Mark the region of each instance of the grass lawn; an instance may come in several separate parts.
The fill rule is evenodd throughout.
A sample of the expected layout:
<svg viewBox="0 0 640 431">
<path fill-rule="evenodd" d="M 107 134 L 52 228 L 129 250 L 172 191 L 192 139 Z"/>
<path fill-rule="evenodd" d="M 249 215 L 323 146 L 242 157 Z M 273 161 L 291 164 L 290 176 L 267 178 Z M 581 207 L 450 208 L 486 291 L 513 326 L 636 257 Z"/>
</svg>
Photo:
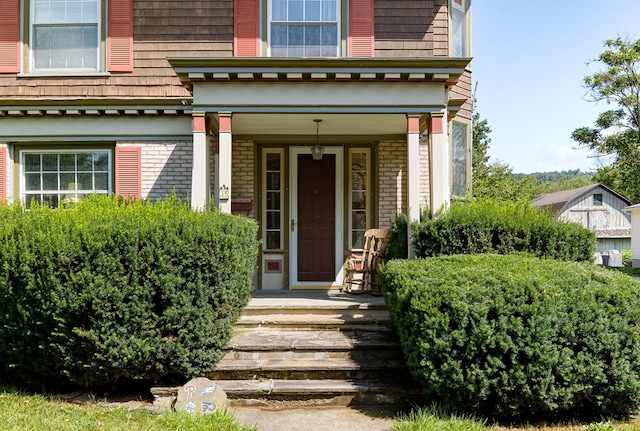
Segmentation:
<svg viewBox="0 0 640 431">
<path fill-rule="evenodd" d="M 255 429 L 237 424 L 232 416 L 220 414 L 204 416 L 192 416 L 184 413 L 170 412 L 158 414 L 143 410 L 130 410 L 123 408 L 106 408 L 98 402 L 81 405 L 73 404 L 39 395 L 24 395 L 11 390 L 0 388 L 0 427 L 2 431 L 127 431 L 131 430 L 142 431 L 256 431 Z M 495 425 L 466 416 L 446 414 L 436 408 L 427 408 L 395 420 L 394 431 L 562 431 L 640 431 L 640 423 L 549 425 L 524 425 L 508 427 Z"/>
<path fill-rule="evenodd" d="M 166 431 L 188 430 L 199 431 L 250 431 L 256 429 L 238 425 L 230 415 L 217 414 L 197 417 L 181 413 L 171 412 L 159 414 L 141 410 L 135 411 L 119 408 L 104 408 L 98 403 L 79 406 L 37 395 L 24 395 L 13 391 L 0 388 L 0 428 L 4 431 L 106 431 Z"/>
<path fill-rule="evenodd" d="M 437 408 L 425 408 L 416 413 L 413 413 L 396 421 L 394 431 L 463 431 L 538 431 L 640 431 L 640 423 L 604 423 L 556 425 L 546 425 L 542 424 L 532 425 L 506 426 L 493 425 L 485 421 L 478 420 L 468 416 L 447 414 L 442 412 Z"/>
</svg>

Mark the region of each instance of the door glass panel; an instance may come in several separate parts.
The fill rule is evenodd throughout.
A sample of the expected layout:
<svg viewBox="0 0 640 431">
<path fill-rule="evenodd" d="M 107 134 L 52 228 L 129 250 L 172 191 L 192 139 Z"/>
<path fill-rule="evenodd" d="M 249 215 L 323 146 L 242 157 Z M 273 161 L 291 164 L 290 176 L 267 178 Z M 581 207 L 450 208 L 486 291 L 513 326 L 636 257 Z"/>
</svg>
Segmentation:
<svg viewBox="0 0 640 431">
<path fill-rule="evenodd" d="M 353 149 L 350 153 L 350 182 L 349 186 L 350 190 L 350 249 L 361 249 L 364 245 L 364 233 L 369 226 L 369 221 L 368 217 L 370 209 L 367 197 L 369 193 L 369 150 L 365 149 Z"/>
<path fill-rule="evenodd" d="M 263 159 L 265 168 L 263 190 L 265 198 L 264 209 L 264 243 L 267 250 L 280 250 L 282 247 L 282 196 L 281 183 L 282 179 L 281 162 L 282 154 L 280 150 L 269 150 L 275 152 L 266 152 Z"/>
</svg>

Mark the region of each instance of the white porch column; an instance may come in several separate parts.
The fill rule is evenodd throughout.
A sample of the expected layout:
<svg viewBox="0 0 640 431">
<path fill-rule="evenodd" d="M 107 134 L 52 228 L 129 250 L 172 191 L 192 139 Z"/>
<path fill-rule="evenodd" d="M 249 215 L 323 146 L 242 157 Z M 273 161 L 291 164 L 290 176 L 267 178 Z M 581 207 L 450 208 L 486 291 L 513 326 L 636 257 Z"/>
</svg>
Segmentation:
<svg viewBox="0 0 640 431">
<path fill-rule="evenodd" d="M 420 155 L 419 150 L 420 134 L 419 125 L 420 115 L 407 115 L 407 191 L 408 195 L 407 198 L 408 214 L 410 221 L 418 221 L 420 216 Z"/>
<path fill-rule="evenodd" d="M 430 124 L 429 130 L 431 147 L 430 146 L 431 188 L 431 206 L 430 210 L 433 215 L 438 215 L 441 211 L 449 206 L 451 193 L 451 152 L 449 146 L 447 127 L 447 120 L 443 113 L 431 113 Z"/>
<path fill-rule="evenodd" d="M 210 174 L 209 151 L 209 137 L 205 112 L 193 112 L 193 152 L 192 175 L 191 200 L 191 208 L 201 210 L 208 208 L 209 203 L 210 190 L 209 183 Z"/>
<path fill-rule="evenodd" d="M 219 189 L 215 191 L 217 206 L 220 211 L 226 213 L 231 213 L 231 203 L 232 163 L 232 133 L 231 118 L 232 116 L 230 112 L 219 112 L 219 119 L 218 153 L 216 169 L 216 185 Z"/>
<path fill-rule="evenodd" d="M 419 151 L 420 133 L 419 127 L 420 121 L 420 115 L 412 115 L 407 115 L 407 202 L 409 223 L 419 221 L 420 215 L 420 155 Z M 416 256 L 411 241 L 412 235 L 411 228 L 407 229 L 408 241 L 408 255 L 410 259 Z"/>
</svg>

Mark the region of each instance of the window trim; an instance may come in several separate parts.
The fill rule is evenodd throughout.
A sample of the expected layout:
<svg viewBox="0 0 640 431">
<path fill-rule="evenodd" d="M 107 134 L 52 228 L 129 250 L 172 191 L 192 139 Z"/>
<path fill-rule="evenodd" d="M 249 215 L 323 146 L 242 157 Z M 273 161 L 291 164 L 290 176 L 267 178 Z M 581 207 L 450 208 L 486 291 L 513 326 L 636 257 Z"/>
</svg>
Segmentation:
<svg viewBox="0 0 640 431">
<path fill-rule="evenodd" d="M 365 147 L 353 147 L 348 149 L 348 153 L 347 158 L 348 162 L 347 202 L 348 207 L 347 226 L 347 244 L 348 250 L 355 251 L 363 250 L 360 248 L 354 248 L 353 239 L 353 184 L 352 180 L 353 170 L 352 171 L 354 153 L 361 153 L 365 154 L 365 160 L 366 164 L 365 171 L 365 211 L 366 225 L 365 230 L 371 228 L 372 224 L 372 182 L 372 165 L 371 148 Z"/>
<path fill-rule="evenodd" d="M 472 52 L 471 41 L 471 0 L 459 0 L 462 3 L 462 8 L 465 9 L 465 51 L 461 57 L 470 57 Z M 456 0 L 449 0 L 448 4 L 449 8 L 448 20 L 449 28 L 448 32 L 449 34 L 449 56 L 453 58 L 453 12 L 454 8 L 458 10 L 462 10 L 459 6 L 455 5 Z"/>
<path fill-rule="evenodd" d="M 96 51 L 98 67 L 94 69 L 34 69 L 35 63 L 34 52 L 31 48 L 35 42 L 34 31 L 35 26 L 34 21 L 34 9 L 33 4 L 35 0 L 27 0 L 23 2 L 23 13 L 22 11 L 23 23 L 22 36 L 24 43 L 22 43 L 22 60 L 21 73 L 17 73 L 19 77 L 43 76 L 111 76 L 107 69 L 107 54 L 106 43 L 107 37 L 108 1 L 103 0 L 99 0 L 98 11 L 99 16 L 97 21 L 98 31 L 98 47 Z"/>
</svg>

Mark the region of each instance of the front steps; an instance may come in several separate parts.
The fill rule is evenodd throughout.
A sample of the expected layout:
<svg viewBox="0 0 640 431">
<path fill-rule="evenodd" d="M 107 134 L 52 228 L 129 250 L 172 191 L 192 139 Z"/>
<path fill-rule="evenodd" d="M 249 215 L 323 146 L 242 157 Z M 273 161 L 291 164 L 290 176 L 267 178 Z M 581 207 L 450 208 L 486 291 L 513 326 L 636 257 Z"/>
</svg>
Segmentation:
<svg viewBox="0 0 640 431">
<path fill-rule="evenodd" d="M 226 392 L 232 407 L 250 406 L 266 408 L 281 408 L 307 406 L 334 406 L 391 404 L 404 405 L 408 402 L 420 400 L 420 392 L 410 379 L 396 335 L 390 328 L 389 316 L 383 298 L 364 295 L 357 296 L 335 292 L 256 292 L 237 323 L 225 355 L 214 371 L 204 376 L 213 380 Z M 156 388 L 151 391 L 156 397 L 156 405 L 170 405 L 170 400 L 175 397 L 179 388 Z"/>
<path fill-rule="evenodd" d="M 337 292 L 270 294 L 256 293 L 236 325 L 235 333 L 229 344 L 227 354 L 207 377 L 215 381 L 227 394 L 233 406 L 324 405 L 339 405 L 401 403 L 416 397 L 418 392 L 410 380 L 398 341 L 390 328 L 389 316 L 382 298 L 341 294 Z"/>
</svg>

